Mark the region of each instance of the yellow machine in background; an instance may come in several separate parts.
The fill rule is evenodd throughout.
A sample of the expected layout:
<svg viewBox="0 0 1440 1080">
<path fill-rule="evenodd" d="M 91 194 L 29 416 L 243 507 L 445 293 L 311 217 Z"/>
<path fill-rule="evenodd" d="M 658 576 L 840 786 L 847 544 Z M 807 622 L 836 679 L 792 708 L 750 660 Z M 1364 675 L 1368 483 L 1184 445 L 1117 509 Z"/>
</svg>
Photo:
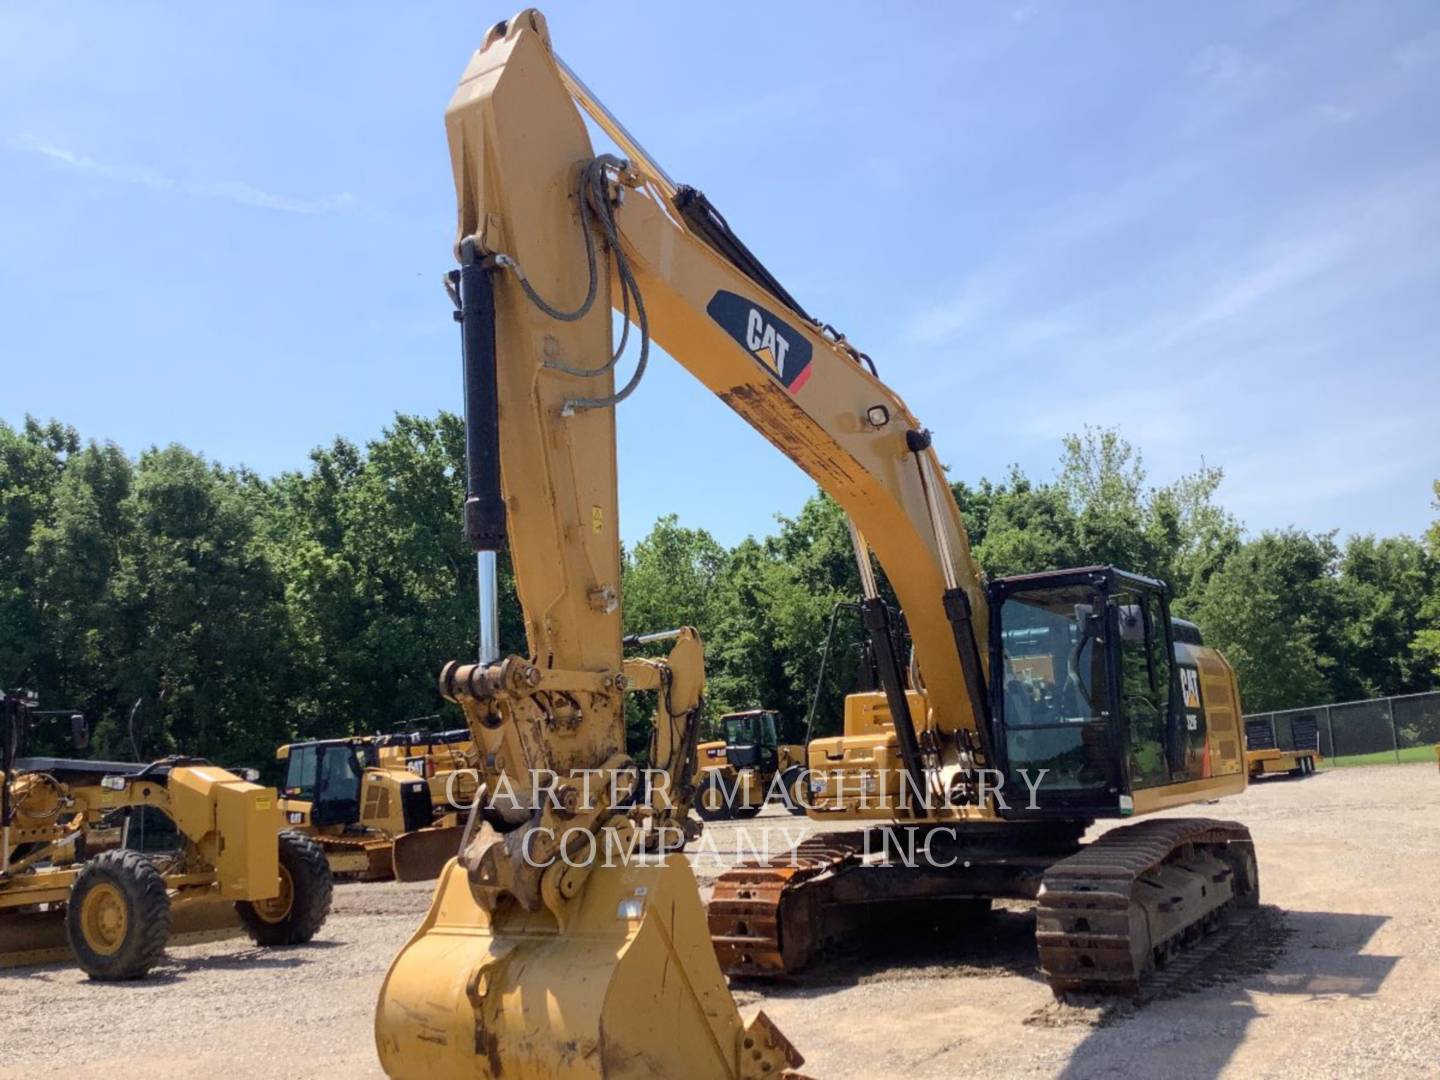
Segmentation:
<svg viewBox="0 0 1440 1080">
<path fill-rule="evenodd" d="M 457 269 L 449 277 L 464 349 L 467 480 L 464 533 L 479 557 L 482 604 L 478 662 L 446 665 L 440 690 L 463 709 L 481 754 L 484 790 L 458 858 L 446 866 L 425 920 L 389 970 L 376 1010 L 380 1063 L 393 1076 L 762 1078 L 787 1074 L 802 1058 L 763 1015 L 743 1024 L 716 960 L 773 973 L 799 938 L 823 944 L 831 918 L 865 898 L 876 918 L 908 919 L 917 902 L 1038 894 L 1037 945 L 1051 987 L 1137 994 L 1152 968 L 1207 932 L 1239 924 L 1258 901 L 1258 871 L 1248 831 L 1233 822 L 1171 817 L 1123 825 L 1082 847 L 1090 823 L 1213 799 L 1245 788 L 1237 689 L 1230 665 L 1170 617 L 1165 584 L 1105 565 L 983 582 L 929 433 L 844 335 L 804 311 L 700 192 L 674 182 L 554 53 L 544 17 L 529 9 L 492 28 L 467 67 L 446 116 L 458 208 Z M 809 742 L 816 817 L 853 825 L 725 877 L 734 888 L 706 922 L 689 864 L 676 855 L 639 860 L 635 763 L 626 755 L 624 713 L 632 671 L 622 652 L 615 411 L 643 379 L 652 339 L 832 496 L 847 514 L 863 595 L 859 608 L 880 690 L 846 703 L 844 735 Z M 495 627 L 495 557 L 508 548 L 525 621 L 526 653 L 502 656 Z M 639 344 L 634 370 L 617 388 L 612 308 Z M 625 156 L 594 153 L 581 109 Z M 971 399 L 1001 409 L 1014 398 L 973 386 Z M 891 855 L 923 848 L 942 862 L 918 864 Z M 876 252 L 856 252 L 860 273 L 885 264 Z M 902 612 L 882 597 L 875 557 Z"/>
<path fill-rule="evenodd" d="M 703 642 L 693 626 L 624 638 L 625 647 L 670 643 L 667 657 L 626 657 L 623 663 L 623 686 L 628 693 L 654 693 L 655 704 L 647 753 L 648 768 L 635 795 L 646 811 L 631 814 L 638 847 L 649 852 L 678 851 L 700 834 L 701 824 L 689 815 L 697 795 L 697 747 L 704 706 L 705 671 Z"/>
<path fill-rule="evenodd" d="M 471 805 L 479 780 L 472 766 L 475 750 L 468 731 L 413 733 L 309 741 L 280 747 L 276 756 L 286 767 L 279 805 L 287 827 L 313 837 L 324 848 L 333 875 L 371 880 L 421 881 L 436 878 L 445 862 L 457 853 L 462 833 L 458 811 Z"/>
<path fill-rule="evenodd" d="M 437 817 L 470 806 L 478 784 L 476 744 L 467 728 L 436 731 L 412 727 L 406 730 L 377 736 L 378 764 L 384 768 L 404 768 L 426 780 Z"/>
<path fill-rule="evenodd" d="M 1252 718 L 1245 721 L 1245 759 L 1250 778 L 1281 774 L 1300 776 L 1313 774 L 1323 761 L 1320 746 L 1318 718 L 1301 712 Z"/>
<path fill-rule="evenodd" d="M 697 749 L 698 778 L 695 811 L 705 820 L 755 817 L 772 795 L 792 813 L 803 814 L 808 801 L 805 774 L 805 747 L 778 742 L 779 715 L 772 710 L 757 709 L 723 715 L 719 722 L 725 738 L 701 743 Z"/>
<path fill-rule="evenodd" d="M 46 962 L 72 954 L 91 978 L 113 980 L 140 978 L 157 962 L 169 941 L 184 943 L 228 935 L 241 925 L 259 945 L 278 946 L 307 942 L 321 927 L 329 911 L 332 885 L 322 851 L 306 837 L 281 832 L 275 792 L 202 761 L 176 758 L 145 765 L 67 758 L 21 757 L 34 700 L 24 694 L 5 694 L 4 755 L 0 773 L 0 966 Z M 119 847 L 92 855 L 87 840 L 104 819 L 118 812 L 127 817 Z M 147 843 L 139 845 L 140 820 L 151 822 Z"/>
</svg>

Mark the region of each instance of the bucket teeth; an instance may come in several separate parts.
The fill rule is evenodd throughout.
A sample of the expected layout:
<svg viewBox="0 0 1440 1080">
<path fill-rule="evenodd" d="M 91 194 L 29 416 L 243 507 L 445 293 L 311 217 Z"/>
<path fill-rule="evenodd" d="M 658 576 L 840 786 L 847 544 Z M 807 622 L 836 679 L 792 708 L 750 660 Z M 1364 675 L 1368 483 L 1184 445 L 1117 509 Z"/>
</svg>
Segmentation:
<svg viewBox="0 0 1440 1080">
<path fill-rule="evenodd" d="M 793 1069 L 803 1063 L 803 1057 L 762 1010 L 742 1032 L 739 1059 L 741 1080 L 761 1080 L 778 1076 L 794 1080 L 806 1080 Z"/>
</svg>

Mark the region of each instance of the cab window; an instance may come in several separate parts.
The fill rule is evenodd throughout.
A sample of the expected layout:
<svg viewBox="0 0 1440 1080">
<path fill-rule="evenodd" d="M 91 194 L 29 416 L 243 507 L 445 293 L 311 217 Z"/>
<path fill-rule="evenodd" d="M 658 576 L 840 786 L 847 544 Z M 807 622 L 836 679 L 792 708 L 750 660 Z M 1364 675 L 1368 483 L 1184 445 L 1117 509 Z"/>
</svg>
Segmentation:
<svg viewBox="0 0 1440 1080">
<path fill-rule="evenodd" d="M 292 749 L 289 755 L 284 790 L 285 795 L 307 801 L 313 801 L 315 792 L 317 772 L 318 747 L 312 745 Z"/>
<path fill-rule="evenodd" d="M 768 712 L 761 716 L 761 728 L 759 741 L 763 746 L 773 747 L 778 745 L 778 738 L 776 726 L 776 714 Z"/>
<path fill-rule="evenodd" d="M 321 788 L 327 800 L 358 800 L 361 775 L 356 753 L 349 746 L 336 746 L 328 748 L 321 761 Z"/>
<path fill-rule="evenodd" d="M 730 717 L 725 721 L 726 741 L 728 745 L 747 745 L 754 742 L 752 727 L 752 716 Z"/>
<path fill-rule="evenodd" d="M 1118 626 L 1118 661 L 1120 680 L 1121 710 L 1129 741 L 1129 769 L 1132 788 L 1142 788 L 1167 783 L 1170 779 L 1165 747 L 1170 705 L 1171 669 L 1161 616 L 1160 597 L 1152 592 L 1134 590 L 1118 594 L 1113 604 Z"/>
<path fill-rule="evenodd" d="M 1015 593 L 1004 601 L 1000 615 L 1001 670 L 1006 754 L 1011 771 L 1039 777 L 1041 791 L 1071 797 L 1085 793 L 1105 793 L 1109 791 L 1107 683 L 1103 595 L 1089 586 L 1063 586 Z"/>
</svg>

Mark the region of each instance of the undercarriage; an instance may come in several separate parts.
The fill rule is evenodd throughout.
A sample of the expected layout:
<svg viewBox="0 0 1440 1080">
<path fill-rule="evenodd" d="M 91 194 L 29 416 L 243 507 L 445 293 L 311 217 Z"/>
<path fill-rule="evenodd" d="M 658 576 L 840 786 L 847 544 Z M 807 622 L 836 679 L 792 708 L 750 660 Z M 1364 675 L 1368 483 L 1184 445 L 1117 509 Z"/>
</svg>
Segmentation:
<svg viewBox="0 0 1440 1080">
<path fill-rule="evenodd" d="M 1113 828 L 1086 846 L 1079 842 L 1087 822 L 1056 822 L 1036 825 L 898 826 L 819 834 L 769 861 L 739 865 L 718 878 L 708 910 L 709 932 L 726 975 L 756 978 L 795 977 L 826 951 L 841 945 L 868 920 L 906 919 L 917 906 L 941 904 L 977 915 L 998 899 L 1036 901 L 1036 944 L 1043 975 L 1056 994 L 1075 992 L 1142 997 L 1153 974 L 1223 927 L 1231 927 L 1259 905 L 1258 873 L 1249 831 L 1237 823 L 1190 818 L 1149 820 Z"/>
</svg>

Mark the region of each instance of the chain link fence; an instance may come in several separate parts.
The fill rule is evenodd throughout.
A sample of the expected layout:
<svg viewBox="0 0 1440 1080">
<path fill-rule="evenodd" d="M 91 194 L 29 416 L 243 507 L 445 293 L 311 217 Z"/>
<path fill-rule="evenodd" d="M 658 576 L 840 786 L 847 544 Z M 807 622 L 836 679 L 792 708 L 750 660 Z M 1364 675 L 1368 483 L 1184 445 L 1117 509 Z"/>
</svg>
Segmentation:
<svg viewBox="0 0 1440 1080">
<path fill-rule="evenodd" d="M 1244 721 L 1266 721 L 1272 734 L 1296 723 L 1313 722 L 1318 728 L 1320 752 L 1327 764 L 1335 765 L 1431 761 L 1435 760 L 1435 746 L 1440 745 L 1440 691 L 1332 704 L 1246 715 Z"/>
</svg>

